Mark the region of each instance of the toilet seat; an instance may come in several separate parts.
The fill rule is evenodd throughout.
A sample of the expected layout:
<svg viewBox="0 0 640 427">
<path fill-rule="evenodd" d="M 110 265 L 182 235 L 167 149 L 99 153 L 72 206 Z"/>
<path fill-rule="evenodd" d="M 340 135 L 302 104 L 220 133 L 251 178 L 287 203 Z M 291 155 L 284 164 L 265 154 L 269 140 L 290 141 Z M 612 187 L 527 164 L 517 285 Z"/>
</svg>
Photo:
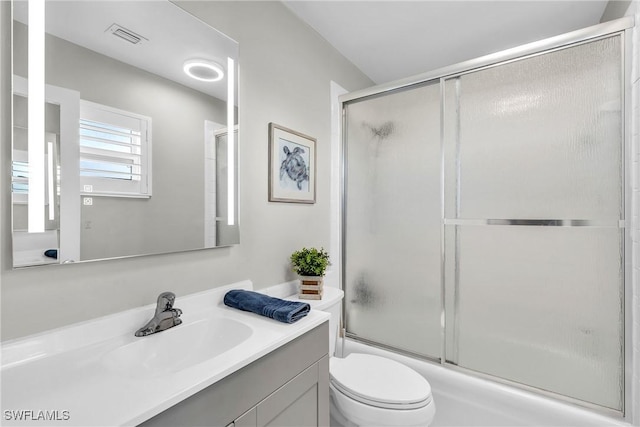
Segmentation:
<svg viewBox="0 0 640 427">
<path fill-rule="evenodd" d="M 430 404 L 432 399 L 430 386 L 427 380 L 410 368 L 393 360 L 369 354 L 352 353 L 345 358 L 330 358 L 330 364 L 331 384 L 340 392 L 358 402 L 378 408 L 401 410 L 419 409 Z"/>
</svg>

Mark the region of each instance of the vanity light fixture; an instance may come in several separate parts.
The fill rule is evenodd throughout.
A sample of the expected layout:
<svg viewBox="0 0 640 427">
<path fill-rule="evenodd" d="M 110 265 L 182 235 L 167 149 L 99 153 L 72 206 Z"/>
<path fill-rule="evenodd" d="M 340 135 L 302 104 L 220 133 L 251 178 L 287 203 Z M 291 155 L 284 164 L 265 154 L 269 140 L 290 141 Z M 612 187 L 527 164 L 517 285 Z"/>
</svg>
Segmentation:
<svg viewBox="0 0 640 427">
<path fill-rule="evenodd" d="M 235 225 L 235 135 L 235 63 L 233 59 L 228 56 L 227 63 L 228 74 L 227 85 L 227 123 L 228 135 L 227 140 L 228 144 L 227 153 L 227 174 L 228 172 L 227 183 L 228 187 L 227 192 L 227 221 L 230 226 Z"/>
<path fill-rule="evenodd" d="M 45 231 L 45 106 L 45 0 L 30 0 L 28 4 L 29 25 L 28 30 L 28 102 L 27 111 L 29 130 L 27 139 L 29 172 L 28 183 L 28 233 L 37 233 Z"/>
<path fill-rule="evenodd" d="M 224 76 L 224 70 L 220 65 L 212 61 L 201 59 L 192 59 L 184 62 L 183 70 L 190 77 L 200 81 L 209 82 L 214 82 L 222 80 Z"/>
<path fill-rule="evenodd" d="M 56 203 L 54 189 L 54 150 L 54 146 L 53 142 L 48 141 L 47 144 L 47 177 L 48 219 L 51 221 L 55 220 L 55 207 Z"/>
</svg>

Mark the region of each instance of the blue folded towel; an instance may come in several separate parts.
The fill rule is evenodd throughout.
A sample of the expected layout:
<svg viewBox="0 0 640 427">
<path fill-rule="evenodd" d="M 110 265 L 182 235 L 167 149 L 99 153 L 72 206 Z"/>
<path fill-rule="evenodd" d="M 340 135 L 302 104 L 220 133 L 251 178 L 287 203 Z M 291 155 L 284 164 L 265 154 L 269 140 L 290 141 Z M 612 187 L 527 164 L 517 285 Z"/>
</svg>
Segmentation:
<svg viewBox="0 0 640 427">
<path fill-rule="evenodd" d="M 225 294 L 224 301 L 225 305 L 245 311 L 249 311 L 261 315 L 286 323 L 292 323 L 300 319 L 308 314 L 311 306 L 307 303 L 288 301 L 268 296 L 260 293 L 243 290 L 231 290 Z"/>
<path fill-rule="evenodd" d="M 51 258 L 57 259 L 58 257 L 58 250 L 56 249 L 49 249 L 44 251 L 44 256 Z"/>
</svg>

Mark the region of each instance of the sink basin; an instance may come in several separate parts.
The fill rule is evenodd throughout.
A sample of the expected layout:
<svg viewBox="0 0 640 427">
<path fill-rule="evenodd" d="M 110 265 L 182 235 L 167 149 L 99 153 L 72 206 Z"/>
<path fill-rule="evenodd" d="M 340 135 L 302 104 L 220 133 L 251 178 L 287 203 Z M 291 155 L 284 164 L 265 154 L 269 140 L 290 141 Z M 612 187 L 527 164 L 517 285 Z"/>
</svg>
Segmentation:
<svg viewBox="0 0 640 427">
<path fill-rule="evenodd" d="M 0 418 L 10 412 L 22 412 L 25 407 L 33 412 L 32 420 L 2 419 L 0 425 L 49 425 L 66 411 L 71 415 L 65 426 L 137 426 L 179 402 L 220 381 L 328 321 L 329 313 L 313 310 L 303 319 L 290 325 L 227 307 L 223 303 L 224 296 L 232 289 L 253 290 L 251 281 L 243 281 L 177 298 L 175 305 L 183 310 L 181 325 L 144 337 L 135 337 L 134 332 L 155 313 L 153 304 L 70 325 L 19 339 L 2 342 L 0 377 L 2 397 L 0 401 Z M 37 423 L 36 411 L 57 413 L 43 423 Z"/>
<path fill-rule="evenodd" d="M 172 328 L 149 336 L 137 338 L 133 342 L 120 346 L 104 355 L 102 361 L 105 366 L 113 371 L 129 377 L 153 377 L 169 374 L 205 361 L 225 352 L 247 340 L 252 334 L 252 328 L 241 322 L 231 319 L 214 317 L 179 325 Z"/>
</svg>

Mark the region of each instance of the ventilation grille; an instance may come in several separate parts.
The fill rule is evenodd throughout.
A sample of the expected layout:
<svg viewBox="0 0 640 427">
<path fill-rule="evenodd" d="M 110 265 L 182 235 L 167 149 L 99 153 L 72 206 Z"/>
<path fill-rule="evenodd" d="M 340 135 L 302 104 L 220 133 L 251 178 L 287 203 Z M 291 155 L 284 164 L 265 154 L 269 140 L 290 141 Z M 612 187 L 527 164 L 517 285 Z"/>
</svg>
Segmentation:
<svg viewBox="0 0 640 427">
<path fill-rule="evenodd" d="M 114 23 L 109 27 L 106 31 L 132 44 L 139 44 L 145 41 L 149 41 L 146 38 L 134 32 L 119 25 Z"/>
</svg>

